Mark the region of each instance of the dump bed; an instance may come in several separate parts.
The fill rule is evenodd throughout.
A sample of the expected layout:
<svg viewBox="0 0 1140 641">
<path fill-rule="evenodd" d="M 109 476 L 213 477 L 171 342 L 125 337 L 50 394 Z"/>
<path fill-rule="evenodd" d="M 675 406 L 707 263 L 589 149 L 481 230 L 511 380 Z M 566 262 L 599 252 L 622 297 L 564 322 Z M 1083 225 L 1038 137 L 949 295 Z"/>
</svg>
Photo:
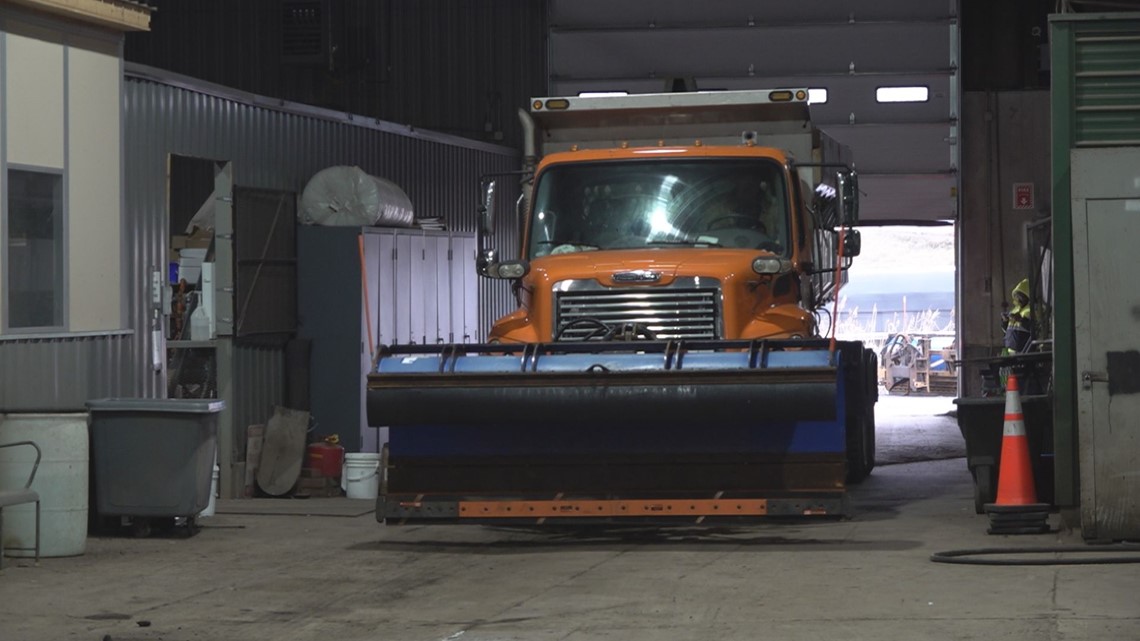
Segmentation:
<svg viewBox="0 0 1140 641">
<path fill-rule="evenodd" d="M 790 89 L 702 92 L 581 97 L 582 96 L 532 98 L 529 115 L 537 128 L 537 155 L 576 149 L 596 149 L 634 147 L 753 144 L 782 150 L 801 163 L 847 163 L 850 155 L 847 149 L 812 125 L 806 88 Z M 820 171 L 806 168 L 801 178 L 813 185 L 820 181 Z"/>
</svg>

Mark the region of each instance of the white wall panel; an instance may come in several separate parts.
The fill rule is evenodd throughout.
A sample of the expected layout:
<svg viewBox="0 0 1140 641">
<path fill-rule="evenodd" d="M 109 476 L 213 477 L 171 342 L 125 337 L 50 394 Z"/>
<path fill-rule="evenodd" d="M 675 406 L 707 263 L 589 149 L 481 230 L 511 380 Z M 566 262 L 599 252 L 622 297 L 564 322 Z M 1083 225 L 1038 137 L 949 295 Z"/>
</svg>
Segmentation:
<svg viewBox="0 0 1140 641">
<path fill-rule="evenodd" d="M 449 342 L 462 343 L 476 340 L 481 341 L 482 337 L 474 339 L 469 335 L 468 324 L 466 317 L 467 304 L 466 273 L 471 271 L 470 264 L 474 259 L 473 244 L 466 238 L 452 236 L 451 242 L 452 259 L 449 264 L 449 281 L 450 297 L 452 301 L 451 316 L 451 325 L 453 336 Z"/>
<path fill-rule="evenodd" d="M 65 168 L 65 59 L 62 35 L 57 32 L 23 24 L 9 18 L 6 24 L 6 31 L 4 59 L 7 88 L 6 102 L 7 162 L 58 169 Z"/>
<path fill-rule="evenodd" d="M 428 302 L 430 298 L 426 292 L 433 287 L 434 269 L 427 269 L 426 252 L 427 243 L 424 237 L 420 235 L 410 236 L 410 272 L 411 276 L 409 297 L 410 301 L 410 306 L 409 310 L 411 319 L 410 341 L 416 344 L 424 344 L 427 340 L 428 316 Z"/>
<path fill-rule="evenodd" d="M 377 310 L 377 324 L 378 328 L 377 345 L 384 344 L 392 344 L 396 342 L 396 311 L 398 307 L 395 262 L 393 258 L 393 253 L 395 245 L 395 236 L 386 235 L 370 235 L 365 237 L 378 239 L 378 253 L 377 262 L 378 268 L 371 272 L 377 285 L 376 295 L 373 300 Z"/>
<path fill-rule="evenodd" d="M 416 342 L 415 333 L 416 326 L 413 317 L 413 280 L 416 270 L 413 262 L 412 237 L 403 233 L 395 238 L 396 256 L 394 268 L 395 282 L 395 314 L 396 318 L 395 329 L 396 344 L 409 344 Z M 418 256 L 415 262 L 419 262 Z"/>
<path fill-rule="evenodd" d="M 124 327 L 121 279 L 121 240 L 122 236 L 121 179 L 121 74 L 117 44 L 69 36 L 68 73 L 70 107 L 68 113 L 68 154 L 69 318 L 71 331 L 116 330 Z"/>
<path fill-rule="evenodd" d="M 450 263 L 449 255 L 450 249 L 450 237 L 439 236 L 434 238 L 435 261 L 433 265 L 435 270 L 435 289 L 434 293 L 435 303 L 435 342 L 452 342 L 451 308 Z"/>
<path fill-rule="evenodd" d="M 480 343 L 485 342 L 489 333 L 490 327 L 481 328 L 479 324 L 479 295 L 480 279 L 475 270 L 470 268 L 462 270 L 463 284 L 462 288 L 463 314 L 463 329 L 462 342 L 473 342 Z M 478 247 L 476 238 L 465 238 L 464 243 L 466 248 L 464 253 L 468 256 L 476 256 Z"/>
<path fill-rule="evenodd" d="M 421 237 L 422 247 L 421 269 L 423 281 L 421 289 L 423 316 L 423 329 L 420 342 L 428 345 L 437 343 L 438 329 L 438 301 L 437 297 L 438 283 L 437 279 L 438 269 L 437 262 L 438 256 L 436 238 Z"/>
</svg>

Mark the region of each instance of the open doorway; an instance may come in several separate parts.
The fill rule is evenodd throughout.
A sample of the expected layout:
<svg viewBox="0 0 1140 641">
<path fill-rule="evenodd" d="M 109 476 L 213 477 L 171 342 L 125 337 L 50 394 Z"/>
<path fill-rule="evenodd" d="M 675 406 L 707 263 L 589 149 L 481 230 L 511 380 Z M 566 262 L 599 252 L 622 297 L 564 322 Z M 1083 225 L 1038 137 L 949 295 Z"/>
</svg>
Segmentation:
<svg viewBox="0 0 1140 641">
<path fill-rule="evenodd" d="M 954 225 L 931 226 L 890 226 L 861 228 L 863 251 L 850 268 L 849 281 L 840 292 L 835 335 L 841 339 L 862 341 L 878 354 L 880 398 L 876 408 L 877 460 L 881 464 L 965 457 L 964 442 L 956 423 L 954 399 L 957 395 L 958 377 L 955 315 L 956 287 Z"/>
<path fill-rule="evenodd" d="M 880 356 L 880 384 L 883 392 L 890 394 L 955 396 L 957 392 L 955 362 L 955 258 L 953 225 L 872 227 L 861 229 L 863 250 L 850 269 L 848 282 L 840 293 L 836 333 L 841 339 L 862 341 Z"/>
<path fill-rule="evenodd" d="M 164 292 L 160 323 L 167 347 L 167 391 L 170 398 L 217 398 L 218 392 L 216 338 L 218 315 L 216 305 L 217 260 L 214 240 L 217 203 L 231 201 L 228 162 L 172 154 L 168 158 L 168 218 L 167 261 L 162 274 Z"/>
</svg>

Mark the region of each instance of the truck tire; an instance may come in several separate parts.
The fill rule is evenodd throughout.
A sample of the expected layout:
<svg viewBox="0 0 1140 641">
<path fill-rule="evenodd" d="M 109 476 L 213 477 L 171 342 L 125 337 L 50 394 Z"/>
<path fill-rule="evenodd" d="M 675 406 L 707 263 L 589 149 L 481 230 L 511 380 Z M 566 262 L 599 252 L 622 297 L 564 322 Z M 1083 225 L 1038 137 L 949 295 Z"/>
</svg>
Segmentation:
<svg viewBox="0 0 1140 641">
<path fill-rule="evenodd" d="M 875 409 L 878 398 L 879 387 L 878 382 L 878 357 L 874 350 L 865 349 L 864 353 L 867 388 L 867 395 L 865 399 L 865 406 L 866 416 L 864 446 L 865 450 L 866 471 L 869 475 L 876 465 L 876 420 Z"/>
<path fill-rule="evenodd" d="M 847 389 L 847 466 L 846 483 L 857 484 L 863 481 L 871 472 L 875 464 L 875 421 L 874 408 L 877 397 L 877 358 L 872 350 L 864 349 L 861 343 L 852 343 L 852 349 L 846 350 L 848 356 L 858 364 L 848 370 Z"/>
</svg>

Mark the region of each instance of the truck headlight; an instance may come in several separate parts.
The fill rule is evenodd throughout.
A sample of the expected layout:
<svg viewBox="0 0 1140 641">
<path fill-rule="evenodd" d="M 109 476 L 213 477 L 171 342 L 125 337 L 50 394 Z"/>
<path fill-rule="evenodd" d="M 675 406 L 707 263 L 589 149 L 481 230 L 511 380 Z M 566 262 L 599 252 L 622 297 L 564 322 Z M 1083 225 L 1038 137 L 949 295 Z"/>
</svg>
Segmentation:
<svg viewBox="0 0 1140 641">
<path fill-rule="evenodd" d="M 762 256 L 755 259 L 752 263 L 752 267 L 753 271 L 759 274 L 776 274 L 785 273 L 791 270 L 791 262 L 785 259 L 768 256 Z"/>
<path fill-rule="evenodd" d="M 498 264 L 495 267 L 496 276 L 501 279 L 515 279 L 522 278 L 529 270 L 529 264 L 525 261 L 506 261 Z"/>
</svg>

